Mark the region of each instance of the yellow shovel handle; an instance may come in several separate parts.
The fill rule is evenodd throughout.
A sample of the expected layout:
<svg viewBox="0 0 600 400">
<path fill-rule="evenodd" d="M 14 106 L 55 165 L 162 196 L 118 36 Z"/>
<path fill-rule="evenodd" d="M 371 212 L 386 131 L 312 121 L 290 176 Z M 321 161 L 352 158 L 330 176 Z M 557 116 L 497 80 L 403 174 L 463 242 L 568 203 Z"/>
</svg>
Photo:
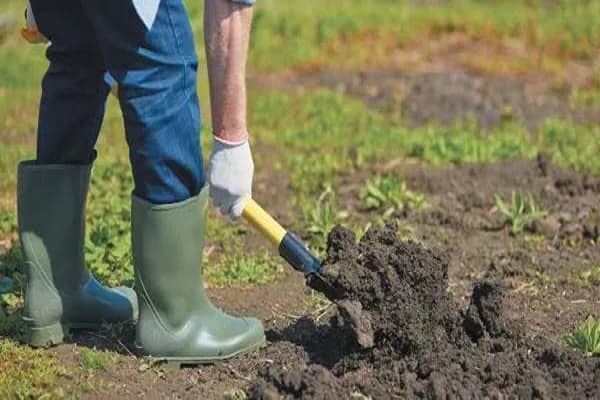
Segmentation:
<svg viewBox="0 0 600 400">
<path fill-rule="evenodd" d="M 286 234 L 286 230 L 274 219 L 257 203 L 251 198 L 247 199 L 242 215 L 244 219 L 270 241 L 274 246 L 279 246 Z"/>
<path fill-rule="evenodd" d="M 241 216 L 252 226 L 270 241 L 278 249 L 280 256 L 284 258 L 293 268 L 306 274 L 316 273 L 320 271 L 321 267 L 321 263 L 306 247 L 296 236 L 287 231 L 260 206 L 252 199 L 248 198 Z"/>
</svg>

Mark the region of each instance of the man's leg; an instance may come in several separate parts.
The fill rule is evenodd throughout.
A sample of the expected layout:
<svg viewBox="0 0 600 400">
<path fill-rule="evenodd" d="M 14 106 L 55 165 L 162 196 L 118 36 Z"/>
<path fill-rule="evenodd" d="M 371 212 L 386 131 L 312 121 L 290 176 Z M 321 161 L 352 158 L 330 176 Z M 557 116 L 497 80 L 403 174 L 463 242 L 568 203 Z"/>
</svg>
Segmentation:
<svg viewBox="0 0 600 400">
<path fill-rule="evenodd" d="M 129 146 L 135 186 L 134 195 L 155 204 L 167 204 L 185 200 L 198 194 L 204 185 L 204 173 L 199 141 L 200 117 L 196 86 L 197 60 L 191 28 L 181 0 L 91 0 L 81 1 L 94 26 L 108 70 L 119 85 L 118 94 L 125 122 L 126 135 Z M 134 6 L 138 4 L 143 10 Z"/>
<path fill-rule="evenodd" d="M 69 330 L 75 328 L 99 328 L 105 323 L 122 322 L 134 319 L 137 312 L 137 301 L 134 291 L 128 288 L 108 289 L 99 284 L 85 268 L 83 252 L 85 233 L 84 211 L 95 144 L 100 127 L 108 88 L 104 84 L 102 58 L 79 4 L 72 0 L 49 1 L 31 0 L 40 30 L 53 42 L 48 51 L 50 66 L 44 79 L 38 131 L 38 156 L 36 160 L 22 162 L 18 168 L 18 207 L 19 233 L 24 254 L 27 283 L 23 316 L 27 327 L 26 341 L 35 346 L 43 346 L 60 343 Z"/>
<path fill-rule="evenodd" d="M 200 118 L 196 88 L 197 60 L 191 28 L 181 0 L 81 0 L 95 28 L 109 71 L 119 85 L 119 96 L 124 116 L 135 184 L 132 200 L 132 240 L 136 285 L 141 308 L 137 329 L 137 344 L 149 355 L 175 363 L 191 363 L 210 362 L 231 357 L 258 347 L 265 340 L 261 322 L 252 318 L 234 318 L 214 307 L 204 291 L 201 267 L 203 242 L 208 197 L 205 189 L 199 138 Z"/>
<path fill-rule="evenodd" d="M 89 164 L 94 156 L 94 149 L 103 119 L 106 99 L 109 89 L 102 78 L 105 70 L 102 55 L 96 43 L 93 31 L 77 0 L 59 0 L 55 1 L 31 0 L 32 7 L 40 29 L 52 42 L 47 51 L 47 57 L 50 63 L 43 80 L 38 126 L 37 153 L 37 161 L 46 164 L 66 163 L 71 164 Z"/>
</svg>

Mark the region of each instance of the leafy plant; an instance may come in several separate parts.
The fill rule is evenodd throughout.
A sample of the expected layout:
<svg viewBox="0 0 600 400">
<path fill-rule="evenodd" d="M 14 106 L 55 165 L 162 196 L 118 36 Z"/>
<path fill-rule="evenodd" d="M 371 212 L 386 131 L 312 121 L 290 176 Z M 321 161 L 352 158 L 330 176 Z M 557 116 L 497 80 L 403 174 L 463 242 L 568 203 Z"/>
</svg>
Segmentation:
<svg viewBox="0 0 600 400">
<path fill-rule="evenodd" d="M 519 192 L 512 192 L 511 205 L 507 205 L 498 194 L 495 194 L 495 203 L 497 208 L 505 218 L 505 222 L 509 225 L 512 234 L 518 234 L 522 232 L 526 226 L 542 218 L 547 215 L 547 212 L 542 209 L 535 201 L 532 195 L 528 193 L 526 197 Z"/>
<path fill-rule="evenodd" d="M 588 355 L 600 355 L 600 319 L 596 319 L 591 316 L 589 316 L 584 322 L 567 335 L 565 339 L 568 345 L 581 350 Z"/>
<path fill-rule="evenodd" d="M 0 236 L 7 236 L 16 231 L 17 224 L 16 221 L 16 214 L 12 210 L 10 211 L 0 208 Z"/>
<path fill-rule="evenodd" d="M 94 169 L 87 210 L 87 239 L 85 245 L 86 263 L 98 279 L 111 285 L 118 285 L 132 281 L 133 271 L 130 236 L 130 200 L 131 178 L 128 166 L 124 164 L 99 160 Z"/>
<path fill-rule="evenodd" d="M 386 214 L 396 211 L 400 211 L 408 208 L 413 209 L 417 209 L 422 208 L 425 204 L 425 199 L 423 195 L 412 191 L 408 189 L 406 182 L 394 175 L 385 175 L 376 177 L 367 181 L 361 192 L 361 198 L 367 208 L 372 209 L 378 209 L 387 208 Z"/>
<path fill-rule="evenodd" d="M 311 247 L 318 253 L 322 253 L 325 249 L 325 244 L 327 236 L 332 229 L 350 216 L 347 212 L 338 210 L 336 206 L 335 196 L 331 188 L 327 188 L 319 197 L 316 204 L 307 206 L 304 213 L 308 224 L 306 229 L 308 233 Z"/>
</svg>

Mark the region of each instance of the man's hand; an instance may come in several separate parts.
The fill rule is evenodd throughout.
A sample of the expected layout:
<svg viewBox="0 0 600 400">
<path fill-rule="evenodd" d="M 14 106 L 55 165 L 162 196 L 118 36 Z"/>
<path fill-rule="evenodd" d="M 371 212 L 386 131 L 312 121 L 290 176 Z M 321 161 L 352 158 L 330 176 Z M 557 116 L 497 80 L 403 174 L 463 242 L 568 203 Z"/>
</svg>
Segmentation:
<svg viewBox="0 0 600 400">
<path fill-rule="evenodd" d="M 214 136 L 211 156 L 209 162 L 209 175 L 208 179 L 211 197 L 219 208 L 222 214 L 227 215 L 234 220 L 240 218 L 244 206 L 245 200 L 251 196 L 254 165 L 250 147 L 247 139 L 239 143 L 226 143 Z"/>
</svg>

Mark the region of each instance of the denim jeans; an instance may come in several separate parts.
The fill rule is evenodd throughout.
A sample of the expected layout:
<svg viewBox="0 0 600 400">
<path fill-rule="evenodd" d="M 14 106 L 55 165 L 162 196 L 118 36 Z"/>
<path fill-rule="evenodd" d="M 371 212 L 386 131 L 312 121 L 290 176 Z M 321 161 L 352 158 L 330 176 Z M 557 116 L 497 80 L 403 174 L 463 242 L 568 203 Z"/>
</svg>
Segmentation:
<svg viewBox="0 0 600 400">
<path fill-rule="evenodd" d="M 205 183 L 199 136 L 201 123 L 196 84 L 198 62 L 190 23 L 182 0 L 30 0 L 39 29 L 51 42 L 46 54 L 50 64 L 43 80 L 37 138 L 37 162 L 45 164 L 67 163 L 86 164 L 93 159 L 95 146 L 103 119 L 109 87 L 103 79 L 107 70 L 119 85 L 118 97 L 123 116 L 135 188 L 133 194 L 156 205 L 182 201 L 199 193 Z M 140 1 L 154 3 L 158 8 L 139 12 Z"/>
</svg>

